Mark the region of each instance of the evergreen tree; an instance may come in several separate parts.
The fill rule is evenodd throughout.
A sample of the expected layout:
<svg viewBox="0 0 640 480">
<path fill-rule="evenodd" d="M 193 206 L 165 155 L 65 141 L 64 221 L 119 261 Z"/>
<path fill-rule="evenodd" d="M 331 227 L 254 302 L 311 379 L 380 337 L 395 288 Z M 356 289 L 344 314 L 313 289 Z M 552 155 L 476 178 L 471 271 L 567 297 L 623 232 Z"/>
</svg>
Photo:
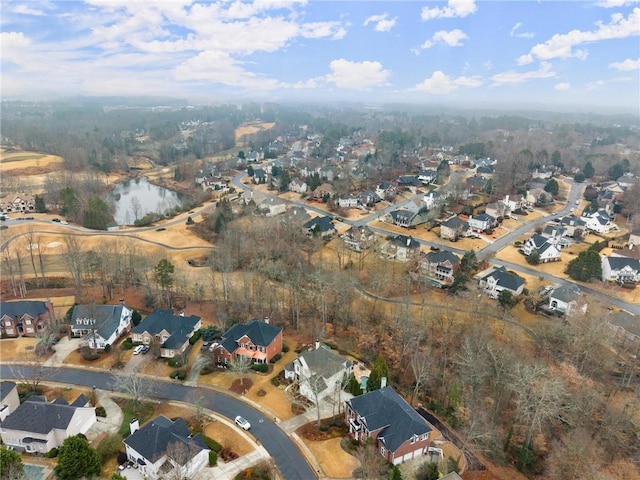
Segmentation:
<svg viewBox="0 0 640 480">
<path fill-rule="evenodd" d="M 585 177 L 584 173 L 580 172 L 577 172 L 574 177 L 574 181 L 580 183 L 584 182 L 586 177 Z"/>
<path fill-rule="evenodd" d="M 589 161 L 588 160 L 583 169 L 583 173 L 586 179 L 587 178 L 591 178 L 593 177 L 595 173 L 594 168 L 591 162 Z"/>
<path fill-rule="evenodd" d="M 141 313 L 136 310 L 134 310 L 132 311 L 131 320 L 133 325 L 136 326 L 139 324 L 142 319 Z"/>
<path fill-rule="evenodd" d="M 559 191 L 559 186 L 558 182 L 554 179 L 549 179 L 551 180 L 548 180 L 544 188 L 544 190 L 554 196 L 554 197 L 558 195 Z"/>
<path fill-rule="evenodd" d="M 598 252 L 590 249 L 579 253 L 578 257 L 570 261 L 567 266 L 566 272 L 572 279 L 580 281 L 589 281 L 592 277 L 601 278 L 602 274 L 601 260 Z"/>
<path fill-rule="evenodd" d="M 78 480 L 84 478 L 95 478 L 99 476 L 101 472 L 101 464 L 100 459 L 96 451 L 90 447 L 86 439 L 78 435 L 65 439 L 59 451 L 58 462 L 54 470 L 56 477 L 60 480 Z"/>
<path fill-rule="evenodd" d="M 532 265 L 538 265 L 540 262 L 540 254 L 538 250 L 537 249 L 533 249 L 533 250 L 526 258 L 527 262 Z"/>
<path fill-rule="evenodd" d="M 0 446 L 0 477 L 4 480 L 22 480 L 26 478 L 22 461 L 20 455 L 13 450 L 11 450 L 3 446 Z"/>
<path fill-rule="evenodd" d="M 34 201 L 35 205 L 35 211 L 38 213 L 47 213 L 47 210 L 44 199 L 43 197 L 39 195 L 35 195 Z"/>
<path fill-rule="evenodd" d="M 254 175 L 254 169 L 250 164 L 247 168 L 247 172 L 248 176 L 253 177 Z"/>
<path fill-rule="evenodd" d="M 60 210 L 60 214 L 66 216 L 73 216 L 77 213 L 78 207 L 78 201 L 75 190 L 70 187 L 66 187 L 60 191 L 60 198 L 62 206 Z"/>
<path fill-rule="evenodd" d="M 167 259 L 163 259 L 159 261 L 154 270 L 156 280 L 158 284 L 164 292 L 168 288 L 173 284 L 173 275 L 175 268 Z"/>
<path fill-rule="evenodd" d="M 498 303 L 506 310 L 512 308 L 516 303 L 516 299 L 510 291 L 506 290 L 502 290 L 498 296 Z"/>
<path fill-rule="evenodd" d="M 382 355 L 378 354 L 370 374 L 367 384 L 367 391 L 371 391 L 376 390 L 381 388 L 382 380 L 384 376 L 388 381 L 389 377 L 389 369 L 387 363 Z"/>
<path fill-rule="evenodd" d="M 98 230 L 106 230 L 109 223 L 112 219 L 107 204 L 101 199 L 97 197 L 91 197 L 89 200 L 83 214 L 83 227 Z"/>
<path fill-rule="evenodd" d="M 476 254 L 473 250 L 466 250 L 461 260 L 460 265 L 460 270 L 466 273 L 470 273 L 474 271 L 478 268 L 478 262 Z"/>
</svg>

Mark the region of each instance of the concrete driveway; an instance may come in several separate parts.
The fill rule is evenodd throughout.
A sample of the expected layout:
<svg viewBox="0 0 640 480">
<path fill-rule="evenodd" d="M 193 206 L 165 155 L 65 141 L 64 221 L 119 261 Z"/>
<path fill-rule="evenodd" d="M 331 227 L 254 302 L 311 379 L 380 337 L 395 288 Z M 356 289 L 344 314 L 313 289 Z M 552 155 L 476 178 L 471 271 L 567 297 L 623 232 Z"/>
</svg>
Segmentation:
<svg viewBox="0 0 640 480">
<path fill-rule="evenodd" d="M 71 353 L 80 347 L 81 342 L 81 338 L 75 338 L 63 337 L 55 346 L 55 353 L 43 364 L 46 366 L 57 366 L 61 365 L 66 357 Z"/>
</svg>

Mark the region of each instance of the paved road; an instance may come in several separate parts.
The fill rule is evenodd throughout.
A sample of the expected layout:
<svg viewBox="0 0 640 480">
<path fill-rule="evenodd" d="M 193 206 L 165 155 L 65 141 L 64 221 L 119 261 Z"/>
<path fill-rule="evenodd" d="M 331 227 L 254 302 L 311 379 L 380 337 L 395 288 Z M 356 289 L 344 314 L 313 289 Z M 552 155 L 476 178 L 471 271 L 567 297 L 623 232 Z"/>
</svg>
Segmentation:
<svg viewBox="0 0 640 480">
<path fill-rule="evenodd" d="M 153 398 L 188 402 L 195 392 L 203 398 L 206 407 L 232 420 L 239 414 L 248 420 L 252 424 L 251 432 L 261 443 L 275 461 L 286 480 L 308 480 L 317 478 L 316 472 L 310 467 L 305 458 L 290 438 L 274 423 L 255 409 L 241 401 L 229 396 L 204 388 L 189 387 L 179 384 L 156 380 L 153 394 Z M 49 370 L 45 376 L 46 380 L 56 382 L 86 386 L 90 387 L 94 385 L 98 388 L 108 390 L 113 390 L 113 381 L 111 375 L 107 373 L 70 368 L 62 367 Z M 33 370 L 28 366 L 10 365 L 0 365 L 0 379 L 20 379 L 30 375 Z"/>
</svg>

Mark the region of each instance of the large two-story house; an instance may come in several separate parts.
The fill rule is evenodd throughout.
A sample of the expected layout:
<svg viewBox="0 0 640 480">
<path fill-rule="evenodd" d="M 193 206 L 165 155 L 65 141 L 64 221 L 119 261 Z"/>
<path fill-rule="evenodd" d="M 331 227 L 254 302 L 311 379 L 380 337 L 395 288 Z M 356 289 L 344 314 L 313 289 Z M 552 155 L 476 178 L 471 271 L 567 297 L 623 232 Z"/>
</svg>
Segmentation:
<svg viewBox="0 0 640 480">
<path fill-rule="evenodd" d="M 416 273 L 426 278 L 435 282 L 441 286 L 449 286 L 453 284 L 454 278 L 460 266 L 460 259 L 454 254 L 446 249 L 441 251 L 432 251 L 426 254 L 418 263 L 417 269 Z"/>
<path fill-rule="evenodd" d="M 88 397 L 81 395 L 70 405 L 61 397 L 52 402 L 48 402 L 44 396 L 32 396 L 26 400 L 1 423 L 0 428 L 2 440 L 5 445 L 17 451 L 44 454 L 55 448 L 60 447 L 66 438 L 79 434 L 85 434 L 96 421 L 95 407 L 90 406 Z"/>
<path fill-rule="evenodd" d="M 374 441 L 377 449 L 386 461 L 394 465 L 426 455 L 431 441 L 431 428 L 423 418 L 399 395 L 391 387 L 383 386 L 383 388 L 369 392 L 346 401 L 346 420 L 350 433 L 356 440 L 363 442 L 370 438 Z"/>
<path fill-rule="evenodd" d="M 375 234 L 368 226 L 351 226 L 341 237 L 344 243 L 348 248 L 357 252 L 362 252 L 372 246 L 375 241 Z"/>
<path fill-rule="evenodd" d="M 315 348 L 300 353 L 296 359 L 285 366 L 285 378 L 298 381 L 299 393 L 315 404 L 326 397 L 332 398 L 335 393 L 344 389 L 345 382 L 350 376 L 353 364 L 350 360 L 334 352 L 329 348 L 316 341 Z"/>
<path fill-rule="evenodd" d="M 585 223 L 586 228 L 591 231 L 604 234 L 609 233 L 612 229 L 616 229 L 617 227 L 613 222 L 612 217 L 603 208 L 595 212 L 583 214 L 581 218 Z"/>
<path fill-rule="evenodd" d="M 492 269 L 489 273 L 479 278 L 479 284 L 481 288 L 483 288 L 486 294 L 493 298 L 497 298 L 502 291 L 508 291 L 514 296 L 520 295 L 524 289 L 525 281 L 520 277 L 514 273 L 508 272 L 504 266 L 500 266 Z"/>
<path fill-rule="evenodd" d="M 522 246 L 521 250 L 525 255 L 529 256 L 536 250 L 538 254 L 540 263 L 552 262 L 561 260 L 559 247 L 558 249 L 550 239 L 540 234 L 536 233 L 529 238 Z"/>
<path fill-rule="evenodd" d="M 131 330 L 131 337 L 134 342 L 140 342 L 150 347 L 155 341 L 160 346 L 160 356 L 166 358 L 172 358 L 185 352 L 189 344 L 189 340 L 194 333 L 202 327 L 201 317 L 193 315 L 189 316 L 179 315 L 175 315 L 170 309 L 156 309 Z"/>
<path fill-rule="evenodd" d="M 458 216 L 453 216 L 447 220 L 440 225 L 440 237 L 444 239 L 449 240 L 454 242 L 461 238 L 466 237 L 470 231 L 470 227 L 468 222 L 461 220 Z"/>
<path fill-rule="evenodd" d="M 269 363 L 274 356 L 282 352 L 283 342 L 282 328 L 271 324 L 266 317 L 264 320 L 254 319 L 246 323 L 237 323 L 224 333 L 219 343 L 213 346 L 213 356 L 218 365 L 225 365 L 240 355 L 252 363 Z"/>
<path fill-rule="evenodd" d="M 20 336 L 33 337 L 45 331 L 49 324 L 55 321 L 54 309 L 50 300 L 43 301 L 25 300 L 20 301 L 0 302 L 0 331 L 4 337 L 16 337 Z"/>
<path fill-rule="evenodd" d="M 70 321 L 71 334 L 75 337 L 84 337 L 82 343 L 93 349 L 103 349 L 108 345 L 112 345 L 121 336 L 128 333 L 131 327 L 132 310 L 122 302 L 118 305 L 76 305 L 73 309 Z"/>
<path fill-rule="evenodd" d="M 607 256 L 601 256 L 602 276 L 602 282 L 628 283 L 636 283 L 640 282 L 640 260 L 629 257 Z"/>
<path fill-rule="evenodd" d="M 381 250 L 381 254 L 383 257 L 401 262 L 409 262 L 417 259 L 421 251 L 419 242 L 411 237 L 401 235 L 393 237 L 383 244 Z"/>
</svg>

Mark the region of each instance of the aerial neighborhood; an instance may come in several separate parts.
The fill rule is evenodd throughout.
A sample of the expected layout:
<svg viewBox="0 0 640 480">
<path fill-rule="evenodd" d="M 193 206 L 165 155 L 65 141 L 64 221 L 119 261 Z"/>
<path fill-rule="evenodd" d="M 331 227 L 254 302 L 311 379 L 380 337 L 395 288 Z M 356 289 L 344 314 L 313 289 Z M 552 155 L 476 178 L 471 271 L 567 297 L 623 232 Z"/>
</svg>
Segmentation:
<svg viewBox="0 0 640 480">
<path fill-rule="evenodd" d="M 105 114 L 86 113 L 97 126 L 86 131 L 86 142 L 95 145 L 91 175 L 74 177 L 74 162 L 48 152 L 45 141 L 33 144 L 19 104 L 6 110 L 14 125 L 3 138 L 1 164 L 14 166 L 31 158 L 50 178 L 23 179 L 33 170 L 15 170 L 1 184 L 2 298 L 0 302 L 0 432 L 12 468 L 24 469 L 24 478 L 588 478 L 586 466 L 572 477 L 564 476 L 577 445 L 601 478 L 632 478 L 640 422 L 636 399 L 640 387 L 640 132 L 635 126 L 575 127 L 552 119 L 434 117 L 354 108 L 342 121 L 271 106 L 105 110 Z M 113 112 L 128 111 L 112 137 L 97 139 Z M 557 132 L 572 129 L 575 146 Z M 603 131 L 617 140 L 602 145 Z M 64 168 L 69 177 L 54 177 L 53 172 Z M 632 464 L 629 476 L 615 476 Z"/>
</svg>

